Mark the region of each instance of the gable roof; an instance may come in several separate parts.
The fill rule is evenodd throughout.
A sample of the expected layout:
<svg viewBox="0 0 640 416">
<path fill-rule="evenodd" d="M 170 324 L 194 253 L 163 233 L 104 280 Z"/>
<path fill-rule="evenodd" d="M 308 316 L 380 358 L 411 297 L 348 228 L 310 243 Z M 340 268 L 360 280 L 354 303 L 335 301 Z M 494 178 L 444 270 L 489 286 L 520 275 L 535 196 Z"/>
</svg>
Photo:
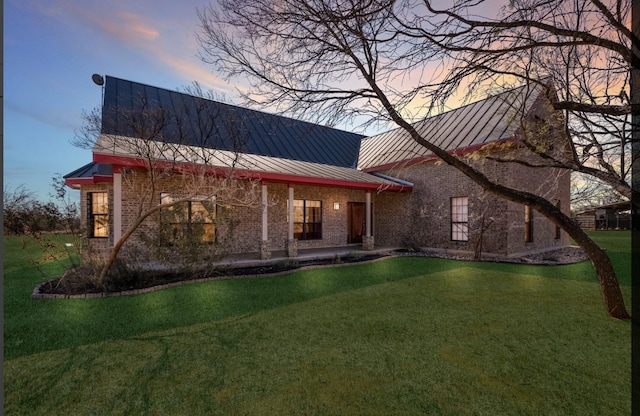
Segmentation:
<svg viewBox="0 0 640 416">
<path fill-rule="evenodd" d="M 467 149 L 474 149 L 488 143 L 514 138 L 519 125 L 519 114 L 528 114 L 543 92 L 543 88 L 539 86 L 531 87 L 523 86 L 422 120 L 414 123 L 414 127 L 427 140 L 444 150 L 461 152 Z M 362 141 L 357 168 L 367 171 L 384 170 L 398 165 L 426 159 L 433 154 L 413 140 L 404 129 L 398 128 L 378 135 L 366 138 Z"/>
<path fill-rule="evenodd" d="M 162 139 L 188 145 L 229 151 L 344 167 L 355 168 L 361 140 L 364 136 L 329 127 L 253 110 L 113 77 L 106 76 L 104 96 L 102 134 L 137 137 L 131 130 L 132 122 L 127 120 L 127 110 L 132 114 L 140 113 L 143 106 L 146 112 L 161 109 L 166 124 Z"/>
</svg>

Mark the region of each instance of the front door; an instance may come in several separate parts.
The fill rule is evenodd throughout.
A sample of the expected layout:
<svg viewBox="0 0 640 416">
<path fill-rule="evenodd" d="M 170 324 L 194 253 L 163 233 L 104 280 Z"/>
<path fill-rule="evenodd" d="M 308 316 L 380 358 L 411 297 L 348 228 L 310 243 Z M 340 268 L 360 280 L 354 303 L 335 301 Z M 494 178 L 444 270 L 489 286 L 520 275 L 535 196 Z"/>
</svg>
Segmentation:
<svg viewBox="0 0 640 416">
<path fill-rule="evenodd" d="M 348 222 L 347 226 L 348 232 L 347 243 L 362 243 L 366 228 L 365 221 L 366 221 L 365 208 L 365 203 L 350 202 L 347 204 L 348 218 L 347 217 Z"/>
</svg>

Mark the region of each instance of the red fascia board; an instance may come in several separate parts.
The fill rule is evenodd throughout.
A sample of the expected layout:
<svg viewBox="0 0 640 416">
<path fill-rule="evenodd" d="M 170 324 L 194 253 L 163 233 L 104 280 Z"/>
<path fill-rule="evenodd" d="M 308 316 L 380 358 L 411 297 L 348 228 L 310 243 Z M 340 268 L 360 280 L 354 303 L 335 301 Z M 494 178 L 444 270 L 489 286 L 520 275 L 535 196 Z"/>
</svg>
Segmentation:
<svg viewBox="0 0 640 416">
<path fill-rule="evenodd" d="M 372 183 L 346 180 L 300 176 L 295 175 L 270 172 L 263 172 L 240 169 L 235 169 L 233 172 L 235 177 L 239 179 L 245 179 L 284 183 L 291 183 L 295 184 L 350 188 L 354 189 L 375 190 L 382 189 L 390 191 L 407 192 L 412 191 L 411 187 L 404 185 L 384 185 Z M 93 161 L 97 163 L 113 164 L 123 167 L 142 167 L 146 166 L 146 162 L 142 159 L 100 154 L 93 154 Z M 229 168 L 213 167 L 207 167 L 208 174 L 224 176 L 229 173 Z M 188 171 L 190 164 L 184 163 L 176 166 L 171 162 L 164 162 L 168 166 L 174 166 L 175 172 Z"/>
<path fill-rule="evenodd" d="M 400 161 L 385 164 L 364 169 L 362 170 L 365 172 L 373 172 L 389 170 L 400 167 L 408 166 L 431 160 L 439 159 L 438 155 L 432 154 L 431 155 Z M 483 143 L 448 151 L 449 154 L 458 156 L 474 152 L 479 150 L 486 145 L 496 145 L 509 142 L 518 143 L 514 138 L 507 138 L 487 143 Z"/>
<path fill-rule="evenodd" d="M 113 177 L 111 176 L 99 175 L 95 175 L 91 177 L 73 178 L 69 178 L 65 179 L 65 184 L 69 186 L 90 185 L 100 183 L 113 183 Z"/>
</svg>

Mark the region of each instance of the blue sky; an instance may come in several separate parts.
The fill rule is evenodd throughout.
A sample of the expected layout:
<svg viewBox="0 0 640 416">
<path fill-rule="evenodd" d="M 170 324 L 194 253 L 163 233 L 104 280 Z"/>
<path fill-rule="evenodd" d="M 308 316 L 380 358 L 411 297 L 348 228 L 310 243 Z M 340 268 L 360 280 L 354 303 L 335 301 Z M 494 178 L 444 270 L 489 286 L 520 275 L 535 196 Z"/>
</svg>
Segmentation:
<svg viewBox="0 0 640 416">
<path fill-rule="evenodd" d="M 91 161 L 91 151 L 74 147 L 70 142 L 83 123 L 82 112 L 101 106 L 101 88 L 91 81 L 92 74 L 109 75 L 168 89 L 180 89 L 197 80 L 203 87 L 223 94 L 229 100 L 237 102 L 235 88 L 211 73 L 213 68 L 199 61 L 195 33 L 198 29 L 197 9 L 205 6 L 211 0 L 111 0 L 107 1 L 85 0 L 4 0 L 4 149 L 3 172 L 4 186 L 14 190 L 21 185 L 34 192 L 39 200 L 47 201 L 52 192 L 51 177 L 67 174 Z"/>
<path fill-rule="evenodd" d="M 170 89 L 181 88 L 196 80 L 206 87 L 221 92 L 234 100 L 234 88 L 212 74 L 211 68 L 199 61 L 194 34 L 198 24 L 196 9 L 205 5 L 207 1 L 143 0 L 128 1 L 62 0 L 4 0 L 4 147 L 3 174 L 4 186 L 13 189 L 21 185 L 35 193 L 40 200 L 47 201 L 53 190 L 50 185 L 53 176 L 66 174 L 91 161 L 91 151 L 76 148 L 69 142 L 83 123 L 82 111 L 101 106 L 101 89 L 91 81 L 91 74 L 109 75 Z"/>
</svg>

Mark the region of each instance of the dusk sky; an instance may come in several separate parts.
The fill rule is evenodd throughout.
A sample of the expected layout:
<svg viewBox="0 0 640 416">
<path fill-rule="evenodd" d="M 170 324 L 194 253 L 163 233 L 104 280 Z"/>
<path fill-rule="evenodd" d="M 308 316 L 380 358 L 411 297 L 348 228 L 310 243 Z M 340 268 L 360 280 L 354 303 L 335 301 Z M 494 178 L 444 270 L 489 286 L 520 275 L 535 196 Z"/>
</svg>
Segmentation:
<svg viewBox="0 0 640 416">
<path fill-rule="evenodd" d="M 34 192 L 40 201 L 49 201 L 52 177 L 66 174 L 92 161 L 91 151 L 74 147 L 70 142 L 83 123 L 82 113 L 101 106 L 101 88 L 92 82 L 92 74 L 108 75 L 173 90 L 185 87 L 197 80 L 205 89 L 213 89 L 233 102 L 238 102 L 234 87 L 212 74 L 212 67 L 201 62 L 197 56 L 198 50 L 195 33 L 198 29 L 197 9 L 206 6 L 208 0 L 113 0 L 107 1 L 85 0 L 6 0 L 4 4 L 4 186 L 14 190 L 21 185 Z M 69 189 L 78 199 L 80 192 Z"/>
<path fill-rule="evenodd" d="M 40 200 L 48 201 L 53 189 L 50 184 L 53 176 L 66 174 L 91 161 L 91 151 L 74 147 L 70 141 L 83 122 L 82 112 L 101 106 L 101 88 L 91 81 L 92 74 L 109 75 L 174 90 L 188 85 L 196 80 L 204 86 L 225 94 L 231 99 L 235 99 L 234 88 L 212 74 L 211 69 L 197 58 L 197 46 L 194 35 L 198 24 L 196 9 L 205 5 L 207 1 L 141 0 L 132 1 L 58 0 L 9 0 L 4 2 L 4 186 L 14 190 L 21 185 L 35 193 Z M 79 192 L 69 189 L 75 196 L 79 199 Z"/>
</svg>

